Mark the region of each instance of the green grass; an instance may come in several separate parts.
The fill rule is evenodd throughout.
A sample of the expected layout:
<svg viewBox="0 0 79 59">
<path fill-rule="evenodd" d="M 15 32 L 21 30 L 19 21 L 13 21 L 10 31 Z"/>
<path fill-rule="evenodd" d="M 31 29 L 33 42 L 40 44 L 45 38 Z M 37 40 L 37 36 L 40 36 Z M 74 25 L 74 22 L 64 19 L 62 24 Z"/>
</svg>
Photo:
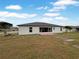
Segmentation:
<svg viewBox="0 0 79 59">
<path fill-rule="evenodd" d="M 79 34 L 79 33 L 64 33 L 60 34 L 47 36 L 33 35 L 20 36 L 16 35 L 9 36 L 3 37 L 5 36 L 0 36 L 0 59 L 79 59 L 79 49 L 72 46 L 74 43 L 70 45 L 71 44 L 66 44 L 62 43 L 64 42 L 61 38 L 62 37 L 66 38 L 70 38 L 75 39 L 75 43 L 79 42 L 79 36 L 78 38 Z M 59 38 L 57 38 L 58 36 Z"/>
</svg>

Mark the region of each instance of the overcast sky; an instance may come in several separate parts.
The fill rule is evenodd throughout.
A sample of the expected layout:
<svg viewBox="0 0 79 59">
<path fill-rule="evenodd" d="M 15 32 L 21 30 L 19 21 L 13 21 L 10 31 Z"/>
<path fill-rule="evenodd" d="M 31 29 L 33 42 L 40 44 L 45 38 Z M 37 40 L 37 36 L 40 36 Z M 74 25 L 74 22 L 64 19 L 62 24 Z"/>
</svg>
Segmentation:
<svg viewBox="0 0 79 59">
<path fill-rule="evenodd" d="M 20 24 L 32 22 L 45 22 L 54 24 L 63 25 L 79 25 L 79 0 L 0 0 L 0 21 L 4 21 L 9 22 L 13 24 L 15 25 L 13 26 Z"/>
</svg>

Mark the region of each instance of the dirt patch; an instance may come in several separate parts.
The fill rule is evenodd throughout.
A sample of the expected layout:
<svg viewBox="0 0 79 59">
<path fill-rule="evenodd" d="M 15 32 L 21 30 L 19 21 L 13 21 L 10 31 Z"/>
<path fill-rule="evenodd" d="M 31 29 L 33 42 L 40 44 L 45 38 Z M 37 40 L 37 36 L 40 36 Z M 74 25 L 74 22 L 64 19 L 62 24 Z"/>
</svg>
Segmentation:
<svg viewBox="0 0 79 59">
<path fill-rule="evenodd" d="M 76 39 L 67 39 L 64 41 L 71 42 L 75 40 Z"/>
<path fill-rule="evenodd" d="M 73 47 L 78 48 L 79 48 L 79 45 L 73 45 Z"/>
</svg>

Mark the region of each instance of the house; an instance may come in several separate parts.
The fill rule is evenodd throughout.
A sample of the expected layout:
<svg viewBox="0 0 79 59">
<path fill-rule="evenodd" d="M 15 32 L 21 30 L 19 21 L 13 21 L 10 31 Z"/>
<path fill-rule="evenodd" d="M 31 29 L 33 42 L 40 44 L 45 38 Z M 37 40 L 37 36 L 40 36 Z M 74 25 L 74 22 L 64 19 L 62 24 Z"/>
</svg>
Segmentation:
<svg viewBox="0 0 79 59">
<path fill-rule="evenodd" d="M 76 31 L 74 32 L 79 32 L 79 26 L 69 26 L 71 27 L 73 32 Z"/>
<path fill-rule="evenodd" d="M 79 26 L 76 26 L 76 31 L 78 31 L 79 33 Z"/>
<path fill-rule="evenodd" d="M 10 34 L 18 34 L 18 27 L 12 27 L 6 31 L 9 33 Z"/>
<path fill-rule="evenodd" d="M 18 27 L 11 27 L 9 31 L 18 31 Z"/>
<path fill-rule="evenodd" d="M 18 25 L 19 30 L 18 28 L 18 34 L 20 35 L 33 34 L 50 34 L 57 33 L 61 33 L 65 31 L 65 28 L 63 26 L 51 24 L 42 22 L 31 22 L 33 23 L 29 23 Z"/>
</svg>

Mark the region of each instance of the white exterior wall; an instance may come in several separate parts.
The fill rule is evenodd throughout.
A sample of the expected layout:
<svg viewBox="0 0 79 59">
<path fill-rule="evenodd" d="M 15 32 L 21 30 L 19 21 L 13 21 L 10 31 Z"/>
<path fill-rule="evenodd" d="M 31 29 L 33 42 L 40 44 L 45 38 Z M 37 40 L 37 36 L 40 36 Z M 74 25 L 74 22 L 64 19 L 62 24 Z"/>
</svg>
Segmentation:
<svg viewBox="0 0 79 59">
<path fill-rule="evenodd" d="M 33 34 L 41 34 L 41 32 L 39 32 L 39 27 L 32 27 L 32 32 L 29 32 L 29 27 L 20 26 L 19 29 L 18 34 L 20 35 Z M 65 32 L 65 31 L 64 27 L 61 32 L 60 29 L 62 27 L 55 27 L 55 30 L 54 27 L 52 27 L 52 32 L 50 33 L 60 33 Z M 43 32 L 42 31 L 42 33 L 43 33 Z M 44 33 L 45 33 L 45 32 L 44 31 Z"/>
<path fill-rule="evenodd" d="M 21 26 L 23 27 L 19 27 L 19 33 L 18 31 L 19 35 L 31 34 L 38 34 L 39 32 L 39 27 L 32 27 L 32 32 L 29 32 L 29 27 L 27 27 Z"/>
<path fill-rule="evenodd" d="M 52 32 L 55 33 L 60 33 L 65 32 L 65 29 L 63 27 L 61 32 L 61 29 L 60 31 L 61 27 L 52 27 Z"/>
</svg>

